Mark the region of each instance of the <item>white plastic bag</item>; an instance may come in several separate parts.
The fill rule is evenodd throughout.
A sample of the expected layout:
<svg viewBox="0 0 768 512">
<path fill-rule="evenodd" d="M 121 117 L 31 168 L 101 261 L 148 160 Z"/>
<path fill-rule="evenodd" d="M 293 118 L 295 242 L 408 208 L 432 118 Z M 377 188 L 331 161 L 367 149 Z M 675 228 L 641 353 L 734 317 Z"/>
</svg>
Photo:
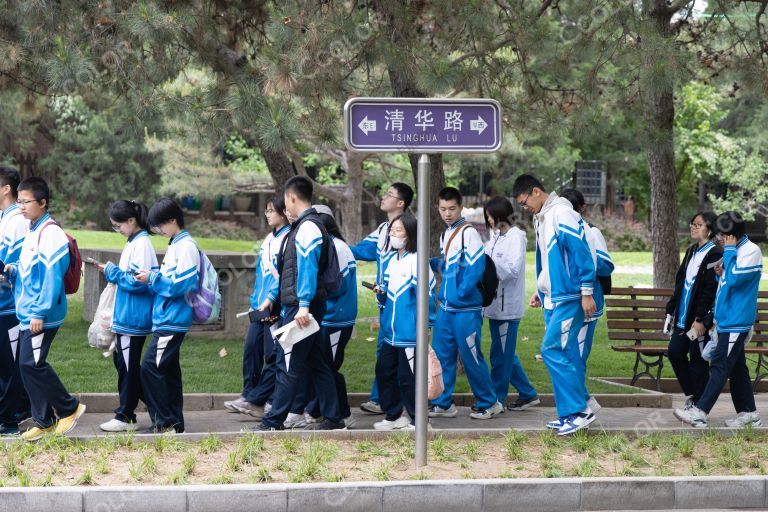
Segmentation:
<svg viewBox="0 0 768 512">
<path fill-rule="evenodd" d="M 111 332 L 113 313 L 117 286 L 112 283 L 108 283 L 101 295 L 93 321 L 88 330 L 88 343 L 90 347 L 101 349 L 108 349 L 114 341 L 114 333 Z"/>
</svg>

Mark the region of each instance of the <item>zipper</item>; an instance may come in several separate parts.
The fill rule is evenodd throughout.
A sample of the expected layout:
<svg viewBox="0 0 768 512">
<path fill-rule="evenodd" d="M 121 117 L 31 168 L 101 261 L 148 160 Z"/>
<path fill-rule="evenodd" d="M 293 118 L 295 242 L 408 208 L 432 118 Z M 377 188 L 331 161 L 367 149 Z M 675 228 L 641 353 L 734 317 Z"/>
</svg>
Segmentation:
<svg viewBox="0 0 768 512">
<path fill-rule="evenodd" d="M 504 311 L 505 294 L 505 290 L 502 286 L 502 297 L 501 306 L 501 310 Z"/>
</svg>

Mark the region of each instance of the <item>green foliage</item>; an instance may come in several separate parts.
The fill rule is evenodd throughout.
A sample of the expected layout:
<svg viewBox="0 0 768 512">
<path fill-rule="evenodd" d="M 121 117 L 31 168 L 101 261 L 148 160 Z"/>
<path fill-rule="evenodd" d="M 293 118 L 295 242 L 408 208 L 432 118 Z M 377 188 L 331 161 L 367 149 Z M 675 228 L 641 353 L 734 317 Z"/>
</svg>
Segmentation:
<svg viewBox="0 0 768 512">
<path fill-rule="evenodd" d="M 94 222 L 101 227 L 109 227 L 109 220 L 106 213 L 110 203 L 119 198 L 134 199 L 150 202 L 158 195 L 155 185 L 158 179 L 159 159 L 145 147 L 141 136 L 119 128 L 122 123 L 121 116 L 127 114 L 123 106 L 97 112 L 87 105 L 82 98 L 68 96 L 54 99 L 50 105 L 55 118 L 54 145 L 50 153 L 40 161 L 40 166 L 54 176 L 54 193 L 52 205 L 54 212 L 68 209 L 66 200 L 74 200 L 78 207 L 80 219 Z"/>
</svg>

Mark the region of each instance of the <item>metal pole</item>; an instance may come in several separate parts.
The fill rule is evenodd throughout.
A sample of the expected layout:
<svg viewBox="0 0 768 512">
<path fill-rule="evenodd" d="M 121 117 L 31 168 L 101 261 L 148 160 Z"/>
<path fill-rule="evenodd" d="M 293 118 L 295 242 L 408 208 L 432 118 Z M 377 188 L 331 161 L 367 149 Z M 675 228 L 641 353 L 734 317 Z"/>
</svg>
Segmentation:
<svg viewBox="0 0 768 512">
<path fill-rule="evenodd" d="M 417 274 L 418 283 L 417 290 L 417 338 L 415 362 L 416 366 L 416 391 L 415 404 L 416 410 L 415 455 L 416 467 L 424 467 L 427 463 L 428 383 L 428 371 L 429 319 L 429 266 L 430 244 L 430 157 L 426 154 L 422 154 L 418 163 L 418 181 L 417 185 L 418 205 L 417 244 L 418 249 Z"/>
</svg>

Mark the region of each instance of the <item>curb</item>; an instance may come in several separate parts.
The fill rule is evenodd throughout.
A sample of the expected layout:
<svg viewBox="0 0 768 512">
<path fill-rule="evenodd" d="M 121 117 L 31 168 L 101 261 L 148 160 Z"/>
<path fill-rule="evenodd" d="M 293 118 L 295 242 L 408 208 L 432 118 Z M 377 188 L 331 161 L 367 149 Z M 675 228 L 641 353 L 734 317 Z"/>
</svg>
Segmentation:
<svg viewBox="0 0 768 512">
<path fill-rule="evenodd" d="M 603 407 L 614 408 L 653 408 L 668 409 L 672 408 L 673 398 L 671 394 L 655 393 L 621 394 L 598 394 L 594 395 Z M 189 393 L 184 395 L 184 411 L 196 411 L 223 410 L 223 402 L 236 399 L 238 394 L 208 393 Z M 111 413 L 118 405 L 118 395 L 114 393 L 79 393 L 74 395 L 82 402 L 86 404 L 89 413 Z M 470 393 L 458 393 L 453 395 L 456 405 L 469 407 L 474 404 L 474 396 Z M 357 407 L 369 399 L 369 395 L 365 393 L 349 393 L 350 407 Z M 554 399 L 552 394 L 540 394 L 541 405 L 547 407 L 554 407 Z M 145 404 L 140 403 L 137 411 L 146 412 Z"/>
<path fill-rule="evenodd" d="M 161 502 L 164 512 L 205 512 L 221 510 L 224 503 L 227 510 L 247 510 L 256 507 L 262 511 L 288 512 L 299 511 L 391 511 L 412 510 L 445 512 L 449 510 L 515 511 L 603 510 L 707 509 L 718 508 L 763 509 L 768 507 L 766 492 L 768 478 L 764 476 L 740 477 L 721 477 L 572 478 L 548 479 L 366 482 L 308 484 L 214 485 L 189 486 L 20 488 L 0 488 L 0 510 L 35 512 L 89 512 L 110 511 L 142 512 L 156 509 Z"/>
</svg>

